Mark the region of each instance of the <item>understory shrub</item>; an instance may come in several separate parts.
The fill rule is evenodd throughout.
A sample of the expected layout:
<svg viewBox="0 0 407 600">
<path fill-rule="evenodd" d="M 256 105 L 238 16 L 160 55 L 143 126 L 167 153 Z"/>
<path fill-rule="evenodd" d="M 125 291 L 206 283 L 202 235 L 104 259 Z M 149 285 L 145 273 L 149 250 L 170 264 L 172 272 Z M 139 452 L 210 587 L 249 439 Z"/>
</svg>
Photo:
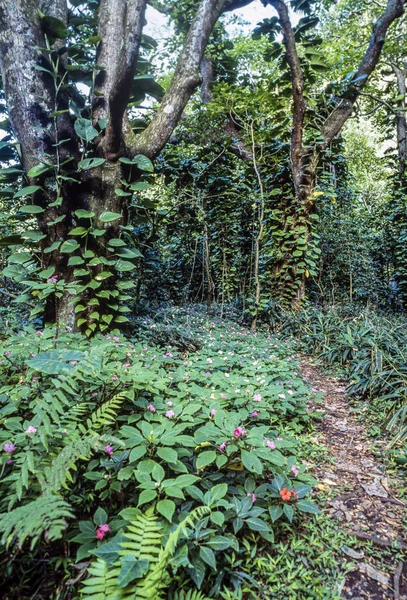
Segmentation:
<svg viewBox="0 0 407 600">
<path fill-rule="evenodd" d="M 362 397 L 377 404 L 383 416 L 383 423 L 393 434 L 392 444 L 407 440 L 407 318 L 396 314 L 381 315 L 356 305 L 339 305 L 326 308 L 310 307 L 298 314 L 286 313 L 282 320 L 283 324 L 282 329 L 285 334 L 290 333 L 299 339 L 302 351 L 318 355 L 326 364 L 339 366 L 348 381 L 348 394 L 352 397 Z"/>
<path fill-rule="evenodd" d="M 209 322 L 196 311 L 178 311 L 171 316 L 176 340 L 188 340 L 188 344 L 158 346 L 169 342 L 167 334 L 153 338 L 157 323 L 146 318 L 140 338 L 128 339 L 119 333 L 87 339 L 74 333 L 56 336 L 53 330 L 34 331 L 28 328 L 4 341 L 0 366 L 0 412 L 1 478 L 0 482 L 1 588 L 6 590 L 5 598 L 23 597 L 23 590 L 39 586 L 47 598 L 161 598 L 203 598 L 190 590 L 195 586 L 205 594 L 217 598 L 225 587 L 238 590 L 243 580 L 250 580 L 249 568 L 237 559 L 247 538 L 254 535 L 272 543 L 278 522 L 295 522 L 301 514 L 319 512 L 308 496 L 314 481 L 296 457 L 297 435 L 312 418 L 306 405 L 312 394 L 299 373 L 292 342 L 249 331 L 225 320 Z M 151 329 L 148 346 L 144 332 Z"/>
</svg>

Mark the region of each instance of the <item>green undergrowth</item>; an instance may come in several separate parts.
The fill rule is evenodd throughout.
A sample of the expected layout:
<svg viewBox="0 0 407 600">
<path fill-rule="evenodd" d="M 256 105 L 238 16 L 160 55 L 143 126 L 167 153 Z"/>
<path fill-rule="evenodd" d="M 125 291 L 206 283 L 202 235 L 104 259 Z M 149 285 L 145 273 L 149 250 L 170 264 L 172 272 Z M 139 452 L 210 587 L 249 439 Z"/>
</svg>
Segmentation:
<svg viewBox="0 0 407 600">
<path fill-rule="evenodd" d="M 382 315 L 357 306 L 336 306 L 323 309 L 311 306 L 300 313 L 285 315 L 282 329 L 285 334 L 291 334 L 295 336 L 302 351 L 319 358 L 324 366 L 330 371 L 342 376 L 347 382 L 347 392 L 356 412 L 362 416 L 372 436 L 386 436 L 388 443 L 388 458 L 402 468 L 407 464 L 407 321 L 405 317 L 396 314 Z"/>
<path fill-rule="evenodd" d="M 158 598 L 198 600 L 205 597 L 226 598 L 295 597 L 313 581 L 310 598 L 324 598 L 339 574 L 335 556 L 329 546 L 330 526 L 310 497 L 316 481 L 307 470 L 309 459 L 321 452 L 312 441 L 313 415 L 308 407 L 315 395 L 301 376 L 292 341 L 261 333 L 255 334 L 229 321 L 209 320 L 193 308 L 138 322 L 137 335 L 130 338 L 117 333 L 88 340 L 76 334 L 55 335 L 53 330 L 35 331 L 27 329 L 4 340 L 0 368 L 0 410 L 1 478 L 0 483 L 1 587 L 7 600 L 28 598 L 36 588 L 40 597 L 53 599 Z M 307 537 L 326 530 L 326 552 L 307 548 Z M 298 565 L 295 556 L 297 547 L 300 551 Z M 282 594 L 284 576 L 288 583 Z"/>
</svg>

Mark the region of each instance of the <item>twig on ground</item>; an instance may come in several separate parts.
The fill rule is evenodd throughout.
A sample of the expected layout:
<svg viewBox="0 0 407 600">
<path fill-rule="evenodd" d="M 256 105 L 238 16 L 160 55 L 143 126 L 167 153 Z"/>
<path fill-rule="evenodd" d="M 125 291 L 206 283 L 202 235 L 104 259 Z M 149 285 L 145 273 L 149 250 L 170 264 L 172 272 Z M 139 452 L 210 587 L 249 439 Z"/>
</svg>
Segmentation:
<svg viewBox="0 0 407 600">
<path fill-rule="evenodd" d="M 394 578 L 394 600 L 400 600 L 400 578 L 403 570 L 404 564 L 403 562 L 400 562 L 397 567 L 395 571 Z"/>
</svg>

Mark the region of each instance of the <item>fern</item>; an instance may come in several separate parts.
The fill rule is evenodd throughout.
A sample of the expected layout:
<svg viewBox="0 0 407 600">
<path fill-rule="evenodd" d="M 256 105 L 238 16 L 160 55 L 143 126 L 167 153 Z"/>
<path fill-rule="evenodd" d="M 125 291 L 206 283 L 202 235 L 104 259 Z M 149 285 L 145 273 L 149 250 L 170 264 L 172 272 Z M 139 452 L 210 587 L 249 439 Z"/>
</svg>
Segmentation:
<svg viewBox="0 0 407 600">
<path fill-rule="evenodd" d="M 198 507 L 171 532 L 164 547 L 162 546 L 163 526 L 161 521 L 154 512 L 154 508 L 152 507 L 143 514 L 138 510 L 135 518 L 130 523 L 125 534 L 125 540 L 120 543 L 119 558 L 109 570 L 106 561 L 98 559 L 89 570 L 92 577 L 84 582 L 82 593 L 83 600 L 109 600 L 113 599 L 138 600 L 159 600 L 163 598 L 161 594 L 168 584 L 167 568 L 170 557 L 174 554 L 181 535 L 187 535 L 187 527 L 211 511 L 208 507 Z M 144 560 L 148 566 L 148 570 L 144 578 L 121 588 L 120 585 L 126 557 L 133 557 L 135 562 Z M 204 600 L 200 595 L 185 599 L 188 600 Z"/>
<path fill-rule="evenodd" d="M 50 541 L 60 538 L 64 529 L 66 528 L 66 518 L 72 518 L 73 516 L 71 509 L 68 503 L 58 496 L 46 494 L 31 502 L 6 513 L 0 514 L 0 531 L 3 534 L 0 542 L 7 545 L 16 540 L 21 547 L 27 537 L 31 537 L 31 548 L 33 548 L 39 538 L 46 529 L 47 533 L 47 539 Z"/>
<path fill-rule="evenodd" d="M 182 590 L 175 592 L 170 598 L 170 600 L 209 600 L 209 598 L 204 595 L 201 591 L 197 590 L 191 590 L 187 591 Z"/>
</svg>

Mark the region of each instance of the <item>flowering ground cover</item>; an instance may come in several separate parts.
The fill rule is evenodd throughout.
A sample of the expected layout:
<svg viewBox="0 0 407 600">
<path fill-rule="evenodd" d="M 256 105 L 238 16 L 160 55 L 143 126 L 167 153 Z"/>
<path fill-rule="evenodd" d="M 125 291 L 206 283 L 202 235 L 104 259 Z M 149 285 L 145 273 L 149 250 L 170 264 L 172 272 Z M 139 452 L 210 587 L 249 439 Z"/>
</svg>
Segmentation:
<svg viewBox="0 0 407 600">
<path fill-rule="evenodd" d="M 1 476 L 0 486 L 1 584 L 7 599 L 31 597 L 33 589 L 38 589 L 37 598 L 243 598 L 263 598 L 268 588 L 273 597 L 297 598 L 295 590 L 307 590 L 311 578 L 314 591 L 306 597 L 322 599 L 338 574 L 335 559 L 326 547 L 338 533 L 321 515 L 311 496 L 316 481 L 303 462 L 319 450 L 308 441 L 314 417 L 309 404 L 318 398 L 300 372 L 292 341 L 260 333 L 254 334 L 230 321 L 208 321 L 196 311 L 173 311 L 170 330 L 152 318 L 140 323 L 136 339 L 113 334 L 88 340 L 76 334 L 26 330 L 5 340 L 0 368 L 0 408 Z M 291 545 L 305 543 L 309 563 L 297 563 L 291 596 L 283 580 L 295 553 Z M 276 578 L 277 567 L 267 570 L 279 554 L 282 571 Z"/>
</svg>

